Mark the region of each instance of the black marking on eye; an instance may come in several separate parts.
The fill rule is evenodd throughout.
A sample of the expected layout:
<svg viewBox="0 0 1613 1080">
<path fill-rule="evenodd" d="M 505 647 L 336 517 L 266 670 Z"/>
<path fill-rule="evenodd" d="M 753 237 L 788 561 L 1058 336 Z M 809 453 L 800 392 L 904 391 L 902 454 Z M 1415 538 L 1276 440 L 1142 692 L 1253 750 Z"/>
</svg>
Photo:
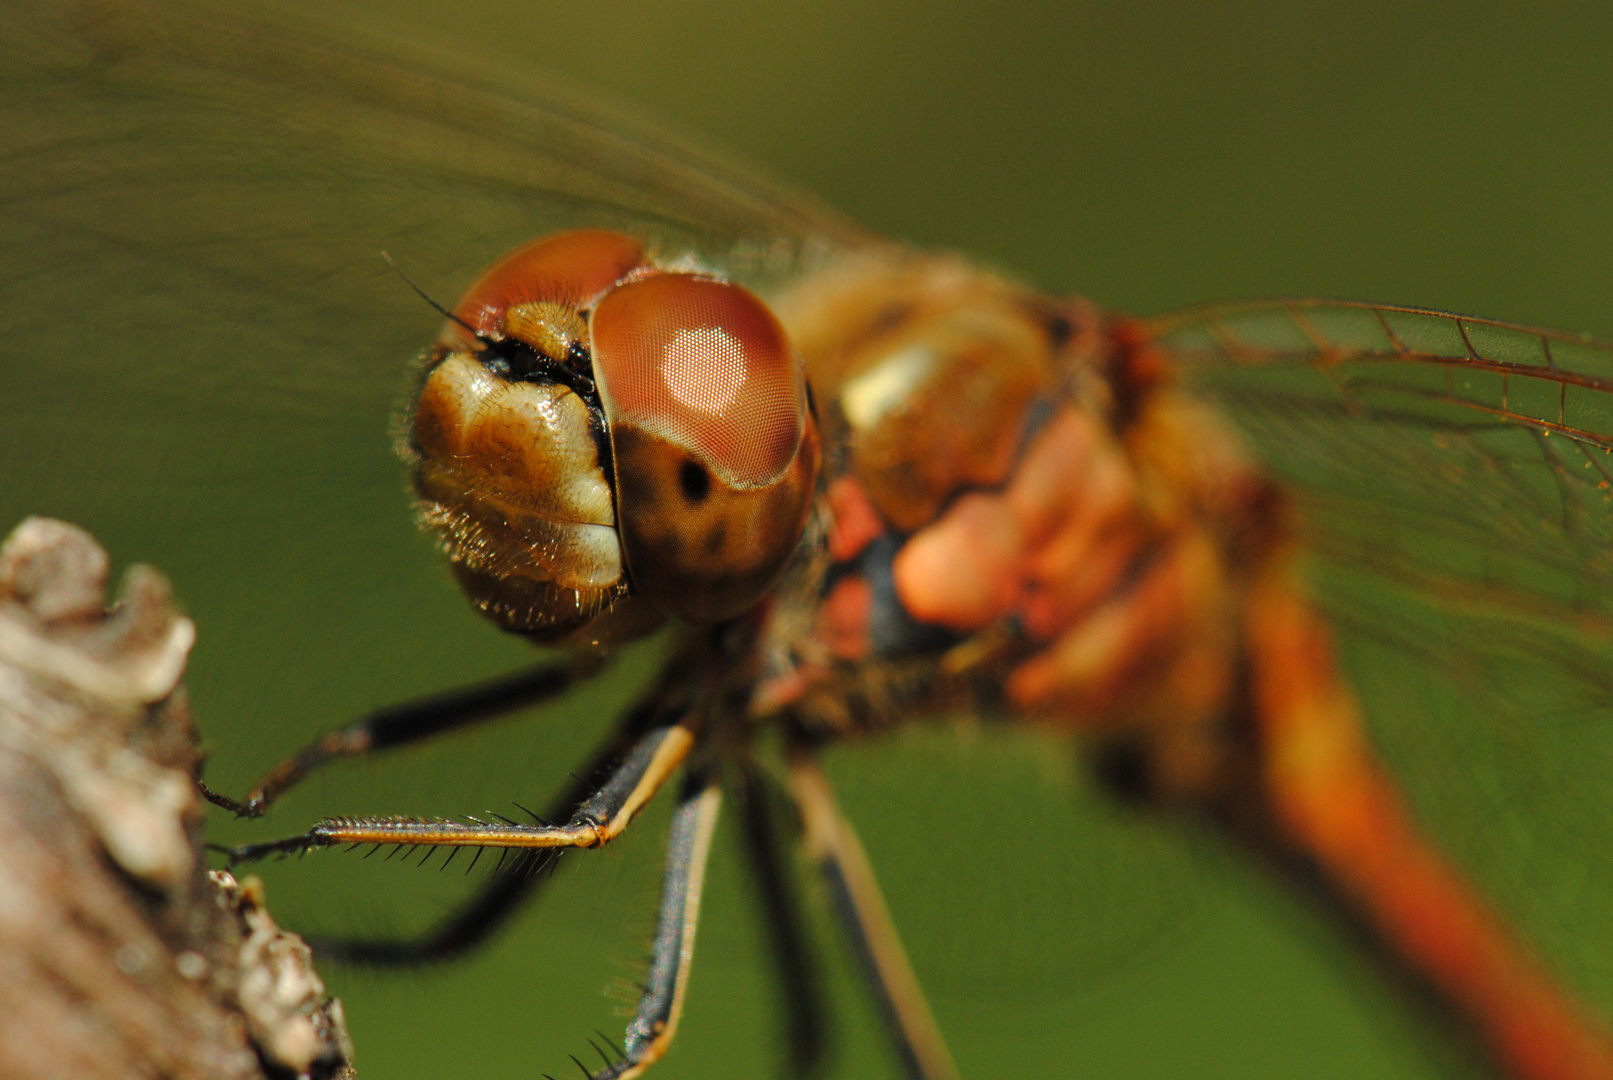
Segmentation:
<svg viewBox="0 0 1613 1080">
<path fill-rule="evenodd" d="M 720 555 L 726 547 L 727 533 L 725 525 L 719 523 L 707 532 L 704 538 L 704 553 L 709 557 L 715 557 Z"/>
<path fill-rule="evenodd" d="M 691 503 L 702 503 L 711 491 L 711 476 L 705 468 L 691 459 L 685 459 L 679 467 L 678 478 L 680 488 L 686 500 Z"/>
</svg>

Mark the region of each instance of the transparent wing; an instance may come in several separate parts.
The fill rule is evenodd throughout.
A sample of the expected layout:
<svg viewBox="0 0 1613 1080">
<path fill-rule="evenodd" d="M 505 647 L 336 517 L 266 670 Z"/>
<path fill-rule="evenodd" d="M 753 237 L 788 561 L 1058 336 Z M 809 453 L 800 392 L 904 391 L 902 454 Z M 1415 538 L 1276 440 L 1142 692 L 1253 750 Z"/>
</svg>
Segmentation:
<svg viewBox="0 0 1613 1080">
<path fill-rule="evenodd" d="M 194 604 L 216 596 L 226 634 L 232 609 L 259 620 L 279 613 L 289 645 L 297 599 L 350 611 L 346 659 L 359 668 L 383 599 L 416 578 L 421 618 L 456 612 L 428 546 L 415 536 L 389 432 L 408 368 L 442 320 L 383 261 L 385 251 L 428 292 L 447 305 L 499 254 L 546 231 L 587 224 L 629 227 L 760 287 L 863 236 L 815 203 L 538 87 L 506 85 L 375 44 L 334 36 L 240 5 L 32 0 L 8 5 L 0 52 L 0 288 L 7 317 L 0 358 L 0 522 L 44 512 L 84 523 L 119 556 L 160 560 Z"/>
<path fill-rule="evenodd" d="M 809 201 L 537 87 L 512 87 L 277 21 L 234 5 L 37 2 L 9 5 L 0 62 L 0 226 L 7 254 L 0 266 L 8 329 L 0 349 L 0 517 L 40 511 L 70 516 L 153 555 L 152 537 L 219 538 L 223 522 L 239 548 L 195 553 L 216 570 L 251 571 L 242 558 L 270 534 L 307 536 L 307 549 L 339 554 L 343 544 L 319 532 L 387 503 L 374 521 L 394 520 L 400 487 L 386 432 L 407 365 L 441 321 L 384 263 L 384 251 L 442 303 L 448 303 L 499 254 L 548 230 L 587 224 L 629 227 L 760 287 L 862 237 L 852 226 Z"/>
<path fill-rule="evenodd" d="M 545 231 L 584 224 L 622 225 L 651 235 L 672 254 L 688 251 L 759 287 L 862 235 L 818 205 L 540 88 L 516 88 L 314 34 L 235 8 L 66 2 L 10 4 L 0 60 L 0 227 L 8 252 L 0 277 L 10 319 L 0 369 L 0 405 L 23 422 L 7 425 L 6 461 L 30 466 L 7 474 L 5 507 L 38 506 L 41 494 L 83 485 L 168 491 L 218 479 L 248 480 L 275 455 L 247 453 L 231 421 L 364 427 L 379 401 L 389 410 L 402 367 L 439 319 L 386 267 L 383 250 L 441 302 L 448 303 L 498 254 Z M 48 471 L 32 449 L 61 429 L 98 431 L 100 445 L 59 448 L 94 454 L 82 473 L 64 456 Z M 282 473 L 308 467 L 284 446 L 274 446 Z M 210 444 L 203 461 L 188 461 L 185 447 Z M 210 431 L 187 430 L 188 419 L 204 415 Z M 116 364 L 90 342 L 113 344 Z M 181 476 L 193 464 L 207 476 Z"/>
<path fill-rule="evenodd" d="M 1186 381 L 1225 410 L 1292 496 L 1315 561 L 1317 595 L 1332 614 L 1380 744 L 1441 839 L 1606 1014 L 1613 1009 L 1613 944 L 1604 930 L 1613 916 L 1613 787 L 1613 388 L 1613 346 L 1566 334 L 1410 308 L 1305 300 L 1212 305 L 1144 320 Z"/>
<path fill-rule="evenodd" d="M 198 713 L 219 750 L 210 776 L 233 791 L 293 745 L 381 703 L 460 684 L 533 662 L 529 650 L 486 631 L 455 592 L 430 544 L 416 534 L 389 429 L 409 365 L 442 321 L 382 261 L 383 250 L 444 304 L 502 252 L 548 230 L 592 223 L 634 228 L 759 286 L 861 236 L 849 225 L 809 201 L 537 87 L 501 85 L 480 70 L 461 71 L 228 4 L 8 3 L 0 43 L 0 264 L 0 530 L 27 514 L 56 514 L 91 527 L 118 559 L 158 562 L 202 628 L 190 682 Z M 350 772 L 285 812 L 289 822 L 318 806 L 397 805 L 400 791 L 433 793 L 443 808 L 476 809 L 554 790 L 611 718 L 598 700 L 570 723 L 501 731 L 503 772 L 460 767 L 399 782 L 394 772 L 367 804 Z M 331 922 L 374 923 L 339 903 Z M 573 1016 L 562 1041 L 600 1021 Z M 576 998 L 585 1007 L 604 976 L 594 974 Z"/>
<path fill-rule="evenodd" d="M 391 425 L 411 364 L 442 322 L 383 262 L 382 251 L 446 305 L 501 253 L 548 230 L 588 224 L 630 227 L 759 286 L 863 237 L 815 203 L 540 88 L 500 85 L 479 68 L 461 70 L 232 4 L 23 2 L 6 4 L 0 44 L 0 277 L 0 532 L 28 513 L 61 516 L 92 529 L 119 562 L 157 563 L 200 628 L 187 684 L 212 756 L 208 779 L 236 793 L 287 750 L 372 708 L 531 665 L 532 649 L 485 626 L 459 596 L 430 542 L 415 530 L 402 467 L 392 452 Z M 593 1027 L 614 1026 L 599 991 L 614 975 L 631 976 L 653 917 L 660 838 L 654 818 L 609 861 L 582 864 L 555 884 L 556 899 L 487 962 L 504 970 L 457 997 L 343 985 L 352 1015 L 369 1018 L 376 1068 L 395 1076 L 439 1073 L 445 1035 L 557 1069 Z M 634 691 L 645 655 L 535 723 L 496 725 L 425 753 L 333 773 L 278 810 L 272 829 L 335 811 L 512 812 L 561 788 Z M 377 872 L 371 864 L 311 860 L 304 874 L 268 871 L 277 913 L 297 927 L 399 934 L 430 923 L 492 867 L 485 859 L 475 875 Z M 770 1024 L 767 970 L 758 960 L 747 1020 L 760 1031 Z M 514 1001 L 523 1014 L 516 1032 L 485 1027 Z"/>
<path fill-rule="evenodd" d="M 384 53 L 352 40 L 322 40 L 305 24 L 291 26 L 260 14 L 180 2 L 143 6 L 69 2 L 22 4 L 5 45 L 7 146 L 31 167 L 10 172 L 5 191 L 8 210 L 32 209 L 55 227 L 85 217 L 83 196 L 91 191 L 108 201 L 131 187 L 149 212 L 164 204 L 170 213 L 102 217 L 98 224 L 126 241 L 173 245 L 176 215 L 195 238 L 227 223 L 235 247 L 246 224 L 256 236 L 302 240 L 287 266 L 264 265 L 258 274 L 323 266 L 350 243 L 367 263 L 378 241 L 435 255 L 479 242 L 497 244 L 581 222 L 627 226 L 698 247 L 743 275 L 783 272 L 803 253 L 863 239 L 850 223 L 805 197 L 599 109 L 550 86 L 498 82 L 484 70 L 457 70 L 389 43 Z M 456 256 L 471 267 L 487 261 L 476 251 Z M 319 211 L 335 199 L 341 212 Z"/>
<path fill-rule="evenodd" d="M 158 561 L 202 629 L 188 678 L 196 709 L 218 750 L 208 778 L 237 793 L 288 749 L 375 706 L 513 669 L 531 656 L 469 613 L 427 540 L 416 534 L 388 433 L 405 368 L 441 321 L 380 260 L 385 250 L 426 290 L 447 303 L 502 251 L 549 229 L 586 224 L 632 226 L 761 287 L 867 238 L 818 205 L 555 94 L 333 38 L 239 10 L 108 2 L 9 4 L 0 43 L 0 287 L 0 526 L 29 513 L 52 513 L 90 526 L 118 558 Z M 1079 935 L 1119 939 L 1111 962 L 1129 967 L 1137 923 L 1170 923 L 1177 903 L 1153 878 L 1122 885 L 1115 927 L 1092 915 L 1119 878 L 1184 845 L 1131 818 L 1040 833 L 1008 846 L 986 824 L 1026 809 L 1021 787 L 1037 787 L 1039 820 L 1061 824 L 1082 808 L 1060 800 L 1040 748 L 1018 740 L 970 747 L 970 769 L 919 735 L 847 761 L 846 806 L 865 823 L 904 809 L 907 831 L 864 827 L 898 909 L 969 905 L 977 892 L 1012 896 L 1011 908 L 980 907 L 965 937 L 957 921 L 912 922 L 913 954 L 937 984 L 938 1008 L 973 1076 L 1004 1070 L 1006 1043 L 1038 1061 L 1067 1061 L 1066 1031 L 1091 1012 Z M 658 841 L 653 817 L 609 859 L 579 864 L 555 883 L 555 899 L 485 963 L 498 974 L 457 996 L 346 986 L 352 1016 L 392 1016 L 389 1038 L 359 1041 L 388 1074 L 428 1073 L 458 1045 L 544 1066 L 600 1020 L 601 969 L 632 972 L 653 907 Z M 552 793 L 633 691 L 633 677 L 609 678 L 553 718 L 460 737 L 454 750 L 331 775 L 280 806 L 279 825 L 334 811 L 456 813 Z M 727 861 L 713 868 L 713 908 L 740 914 L 707 927 L 680 1059 L 748 1075 L 772 1067 L 769 972 L 744 919 L 750 888 Z M 428 923 L 466 887 L 456 877 L 312 859 L 270 884 L 276 905 L 293 925 L 403 930 Z M 912 854 L 934 848 L 936 832 L 900 780 L 924 766 L 954 787 L 977 782 L 972 802 L 950 804 L 956 830 L 983 823 L 962 850 L 967 875 Z M 850 1017 L 846 1069 L 880 1059 L 879 1037 Z M 1010 933 L 1010 923 L 1048 929 L 1046 937 Z M 1036 849 L 1050 835 L 1064 840 L 1056 855 Z M 980 979 L 1000 1004 L 981 1007 Z"/>
<path fill-rule="evenodd" d="M 1613 346 L 1559 333 L 1417 309 L 1312 301 L 1210 306 L 1150 320 L 1149 325 L 1194 381 L 1227 405 L 1283 477 L 1302 488 L 1311 511 L 1327 516 L 1315 539 L 1330 546 L 1351 545 L 1351 561 L 1489 595 L 1490 600 L 1523 611 L 1543 607 L 1600 626 L 1613 609 Z M 1411 543 L 1414 536 L 1435 541 L 1423 548 L 1386 546 Z"/>
</svg>

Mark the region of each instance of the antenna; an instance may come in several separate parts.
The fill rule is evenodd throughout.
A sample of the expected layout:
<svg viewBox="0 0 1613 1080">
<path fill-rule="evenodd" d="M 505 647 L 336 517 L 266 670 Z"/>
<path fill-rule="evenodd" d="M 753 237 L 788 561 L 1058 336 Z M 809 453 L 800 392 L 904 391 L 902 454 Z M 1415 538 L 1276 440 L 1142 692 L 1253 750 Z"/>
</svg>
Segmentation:
<svg viewBox="0 0 1613 1080">
<path fill-rule="evenodd" d="M 383 250 L 379 253 L 401 280 L 418 296 L 433 309 L 449 320 L 459 325 L 470 333 L 479 341 L 490 342 L 486 336 L 457 315 L 440 305 L 406 274 L 388 252 Z"/>
</svg>

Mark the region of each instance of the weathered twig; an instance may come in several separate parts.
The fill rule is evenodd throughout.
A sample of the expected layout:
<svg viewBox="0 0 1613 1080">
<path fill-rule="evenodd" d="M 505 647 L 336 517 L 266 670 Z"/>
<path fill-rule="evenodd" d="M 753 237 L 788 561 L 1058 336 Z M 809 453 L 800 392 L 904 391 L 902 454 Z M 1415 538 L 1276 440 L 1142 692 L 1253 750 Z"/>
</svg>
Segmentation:
<svg viewBox="0 0 1613 1080">
<path fill-rule="evenodd" d="M 351 1077 L 350 1053 L 339 1003 L 326 994 L 303 941 L 278 929 L 262 905 L 261 885 L 207 870 L 201 851 L 203 812 L 193 781 L 198 756 L 181 678 L 195 628 L 171 608 L 167 582 L 149 567 L 130 570 L 115 609 L 105 607 L 106 555 L 85 532 L 59 522 L 30 518 L 0 547 L 0 1076 L 15 1079 L 185 1078 Z"/>
</svg>

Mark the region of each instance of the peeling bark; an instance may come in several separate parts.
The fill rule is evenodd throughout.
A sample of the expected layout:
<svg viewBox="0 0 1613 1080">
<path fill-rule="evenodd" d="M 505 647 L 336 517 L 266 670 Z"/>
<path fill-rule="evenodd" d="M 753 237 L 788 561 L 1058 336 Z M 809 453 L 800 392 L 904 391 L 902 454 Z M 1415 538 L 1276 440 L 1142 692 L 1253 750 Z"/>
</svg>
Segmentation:
<svg viewBox="0 0 1613 1080">
<path fill-rule="evenodd" d="M 167 581 L 148 567 L 130 569 L 115 607 L 106 606 L 107 556 L 84 531 L 60 522 L 30 518 L 0 547 L 0 1075 L 15 1080 L 166 1078 L 331 1080 L 354 1075 L 340 1003 L 327 994 L 302 940 L 277 928 L 263 905 L 261 883 L 207 870 L 202 854 L 203 808 L 194 781 L 199 756 L 181 678 L 195 627 L 172 608 Z"/>
</svg>

